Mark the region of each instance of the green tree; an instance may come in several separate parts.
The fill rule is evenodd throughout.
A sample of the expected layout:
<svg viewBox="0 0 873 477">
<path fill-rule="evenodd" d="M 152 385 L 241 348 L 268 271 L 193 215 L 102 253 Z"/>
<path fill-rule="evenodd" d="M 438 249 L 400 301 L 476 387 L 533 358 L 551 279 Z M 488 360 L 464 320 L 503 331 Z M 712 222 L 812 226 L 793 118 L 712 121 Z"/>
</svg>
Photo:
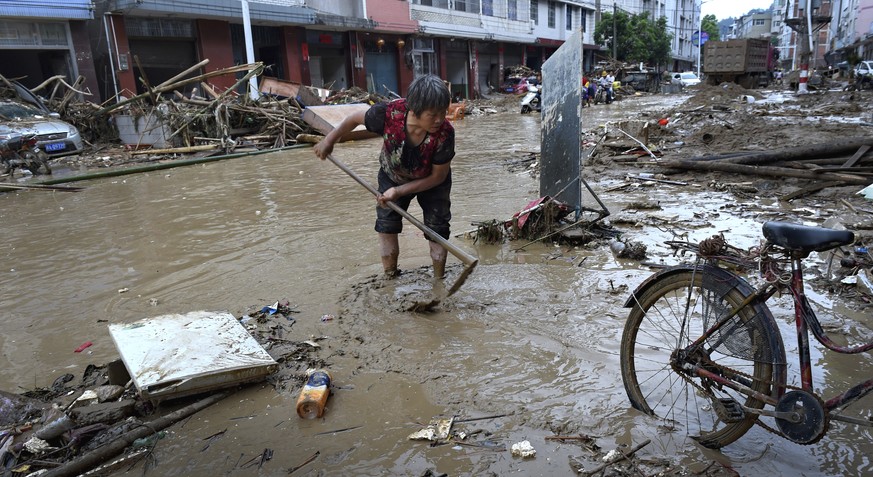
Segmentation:
<svg viewBox="0 0 873 477">
<path fill-rule="evenodd" d="M 605 45 L 610 53 L 615 51 L 616 60 L 630 62 L 641 62 L 651 65 L 660 65 L 669 61 L 671 49 L 672 35 L 667 32 L 667 19 L 662 17 L 655 21 L 650 20 L 648 12 L 632 15 L 620 10 L 614 14 L 610 12 L 604 12 L 601 21 L 596 27 L 594 33 L 594 39 L 597 44 Z M 613 25 L 613 16 L 615 20 Z"/>
<path fill-rule="evenodd" d="M 703 16 L 700 29 L 708 34 L 708 41 L 719 41 L 720 39 L 718 24 L 718 21 L 715 15 L 711 14 Z M 705 56 L 705 47 L 701 44 L 700 57 L 703 63 Z"/>
<path fill-rule="evenodd" d="M 710 14 L 703 16 L 702 21 L 701 30 L 705 32 L 709 35 L 709 41 L 719 41 L 720 39 L 718 24 L 718 21 L 715 15 Z"/>
</svg>

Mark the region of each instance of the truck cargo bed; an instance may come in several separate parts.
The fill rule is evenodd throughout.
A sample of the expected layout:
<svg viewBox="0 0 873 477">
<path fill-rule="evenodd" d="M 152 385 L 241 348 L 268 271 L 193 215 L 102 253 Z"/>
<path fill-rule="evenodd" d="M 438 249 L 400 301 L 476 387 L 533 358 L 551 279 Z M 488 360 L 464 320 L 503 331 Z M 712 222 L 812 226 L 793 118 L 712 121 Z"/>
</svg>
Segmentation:
<svg viewBox="0 0 873 477">
<path fill-rule="evenodd" d="M 768 71 L 769 46 L 767 40 L 757 39 L 737 39 L 733 40 L 708 42 L 704 44 L 704 54 L 703 71 L 708 74 L 729 73 L 736 74 L 762 72 Z"/>
</svg>

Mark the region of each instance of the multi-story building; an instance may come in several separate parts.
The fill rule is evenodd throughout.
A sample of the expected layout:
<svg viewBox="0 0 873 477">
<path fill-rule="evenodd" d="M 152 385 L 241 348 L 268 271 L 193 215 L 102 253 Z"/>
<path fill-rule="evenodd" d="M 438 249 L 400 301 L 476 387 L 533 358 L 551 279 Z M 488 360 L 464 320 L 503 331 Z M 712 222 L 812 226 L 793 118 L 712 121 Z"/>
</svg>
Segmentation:
<svg viewBox="0 0 873 477">
<path fill-rule="evenodd" d="M 90 0 L 66 0 L 62 2 L 34 2 L 25 0 L 16 2 L 3 2 L 0 6 L 0 72 L 8 79 L 18 79 L 27 87 L 34 88 L 50 77 L 62 75 L 72 82 L 81 74 L 86 82 L 79 88 L 93 94 L 96 101 L 100 100 L 97 78 L 88 37 L 87 24 L 94 19 L 94 6 Z"/>
<path fill-rule="evenodd" d="M 830 24 L 830 40 L 827 57 L 830 64 L 837 64 L 850 59 L 867 60 L 873 60 L 873 0 L 834 0 L 832 7 L 832 20 Z"/>
<path fill-rule="evenodd" d="M 828 51 L 830 34 L 829 23 L 831 19 L 832 4 L 831 0 L 812 0 L 810 9 L 806 8 L 807 2 L 787 2 L 783 0 L 776 0 L 772 12 L 774 17 L 780 18 L 781 31 L 777 33 L 778 47 L 780 54 L 780 66 L 787 70 L 800 68 L 800 48 L 799 43 L 803 37 L 810 43 L 809 68 L 814 69 L 827 68 L 826 54 Z M 807 29 L 810 22 L 812 26 L 812 32 L 810 36 L 800 35 L 797 31 Z"/>
<path fill-rule="evenodd" d="M 751 13 L 741 16 L 735 24 L 734 33 L 735 38 L 770 38 L 772 34 L 772 11 L 760 13 Z"/>
<path fill-rule="evenodd" d="M 31 87 L 54 75 L 61 74 L 72 80 L 82 74 L 95 102 L 145 92 L 145 81 L 155 86 L 208 59 L 198 72 L 206 73 L 248 62 L 250 58 L 268 65 L 267 76 L 335 90 L 352 87 L 403 95 L 415 74 L 436 73 L 451 83 L 455 94 L 474 98 L 500 85 L 509 67 L 522 64 L 537 70 L 553 51 L 576 32 L 582 31 L 584 69 L 590 70 L 599 57 L 611 53 L 593 42 L 593 30 L 603 11 L 649 12 L 653 18 L 666 17 L 673 37 L 673 69 L 688 69 L 697 57 L 690 37 L 699 22 L 699 6 L 695 0 L 544 0 L 212 0 L 208 2 L 169 0 L 24 0 L 12 6 L 0 2 L 0 25 L 5 33 L 0 45 L 0 74 L 20 78 Z M 229 75 L 209 80 L 219 88 L 231 88 L 237 80 Z M 250 35 L 246 33 L 244 11 L 249 15 Z"/>
</svg>

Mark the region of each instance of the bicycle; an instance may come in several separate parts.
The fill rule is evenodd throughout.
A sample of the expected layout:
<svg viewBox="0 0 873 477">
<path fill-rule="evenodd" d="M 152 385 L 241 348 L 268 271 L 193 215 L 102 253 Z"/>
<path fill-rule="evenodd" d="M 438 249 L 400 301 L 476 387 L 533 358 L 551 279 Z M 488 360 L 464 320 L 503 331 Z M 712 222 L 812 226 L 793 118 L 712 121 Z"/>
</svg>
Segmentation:
<svg viewBox="0 0 873 477">
<path fill-rule="evenodd" d="M 633 408 L 664 420 L 667 425 L 686 425 L 686 432 L 705 447 L 718 449 L 738 440 L 755 424 L 799 444 L 813 444 L 825 435 L 832 420 L 873 427 L 872 421 L 839 413 L 873 391 L 873 378 L 860 383 L 825 401 L 813 390 L 809 332 L 825 347 L 838 353 L 853 354 L 871 350 L 873 343 L 841 347 L 829 339 L 804 294 L 802 261 L 812 252 L 823 252 L 854 243 L 853 232 L 767 221 L 762 227 L 765 241 L 762 247 L 746 252 L 726 244 L 722 236 L 713 236 L 697 245 L 685 242 L 668 242 L 676 251 L 697 253 L 697 261 L 662 269 L 641 283 L 624 305 L 631 309 L 623 331 L 620 356 L 622 380 Z M 788 385 L 786 354 L 781 334 L 766 301 L 782 290 L 788 292 L 794 303 L 801 386 Z M 729 268 L 758 270 L 763 283 L 756 288 Z M 766 416 L 775 420 L 775 428 L 759 419 Z"/>
</svg>

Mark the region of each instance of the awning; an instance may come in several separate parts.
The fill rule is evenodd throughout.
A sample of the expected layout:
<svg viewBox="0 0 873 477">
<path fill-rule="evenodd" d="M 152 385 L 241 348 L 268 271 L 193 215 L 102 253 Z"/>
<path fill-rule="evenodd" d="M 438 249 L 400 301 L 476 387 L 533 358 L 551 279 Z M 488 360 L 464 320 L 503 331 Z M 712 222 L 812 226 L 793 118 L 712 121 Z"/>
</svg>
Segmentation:
<svg viewBox="0 0 873 477">
<path fill-rule="evenodd" d="M 152 0 L 148 2 L 143 2 L 139 0 L 115 0 L 110 3 L 110 11 L 132 15 L 182 18 L 191 19 L 207 19 L 222 20 L 232 22 L 242 22 L 242 5 L 240 1 L 204 2 L 179 2 L 172 0 Z M 316 23 L 316 11 L 303 6 L 292 6 L 275 4 L 259 3 L 253 1 L 249 3 L 249 15 L 253 25 L 310 25 Z"/>
<path fill-rule="evenodd" d="M 84 20 L 93 19 L 93 3 L 89 0 L 67 0 L 64 2 L 47 2 L 43 0 L 17 0 L 12 5 L 5 3 L 0 7 L 0 17 L 20 17 L 69 20 Z"/>
</svg>

